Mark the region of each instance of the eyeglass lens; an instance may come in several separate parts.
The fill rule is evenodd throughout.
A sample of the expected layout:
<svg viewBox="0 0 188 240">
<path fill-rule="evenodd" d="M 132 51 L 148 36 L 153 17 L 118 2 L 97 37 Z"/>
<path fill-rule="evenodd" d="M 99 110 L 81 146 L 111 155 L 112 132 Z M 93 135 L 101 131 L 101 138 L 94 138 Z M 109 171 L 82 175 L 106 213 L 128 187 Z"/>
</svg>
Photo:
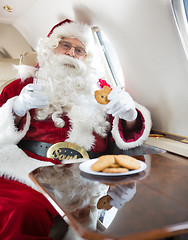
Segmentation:
<svg viewBox="0 0 188 240">
<path fill-rule="evenodd" d="M 80 47 L 75 47 L 71 45 L 72 44 L 66 41 L 60 41 L 60 46 L 61 46 L 63 50 L 68 51 L 73 47 L 75 49 L 75 53 L 80 56 L 86 55 L 84 54 L 86 53 L 84 48 Z"/>
</svg>

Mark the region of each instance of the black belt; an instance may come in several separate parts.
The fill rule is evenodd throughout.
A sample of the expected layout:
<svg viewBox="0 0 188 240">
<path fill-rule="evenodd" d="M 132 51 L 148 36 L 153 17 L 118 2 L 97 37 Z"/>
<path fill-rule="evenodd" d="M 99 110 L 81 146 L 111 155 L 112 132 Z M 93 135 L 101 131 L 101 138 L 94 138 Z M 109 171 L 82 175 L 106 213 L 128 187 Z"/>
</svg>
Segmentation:
<svg viewBox="0 0 188 240">
<path fill-rule="evenodd" d="M 18 143 L 18 147 L 22 149 L 23 150 L 31 152 L 35 154 L 43 157 L 47 157 L 47 152 L 48 150 L 53 144 L 48 143 L 44 142 L 35 141 L 31 140 L 23 140 Z M 102 155 L 104 155 L 105 154 L 101 152 L 97 152 L 87 151 L 88 154 L 90 159 L 97 158 Z"/>
</svg>

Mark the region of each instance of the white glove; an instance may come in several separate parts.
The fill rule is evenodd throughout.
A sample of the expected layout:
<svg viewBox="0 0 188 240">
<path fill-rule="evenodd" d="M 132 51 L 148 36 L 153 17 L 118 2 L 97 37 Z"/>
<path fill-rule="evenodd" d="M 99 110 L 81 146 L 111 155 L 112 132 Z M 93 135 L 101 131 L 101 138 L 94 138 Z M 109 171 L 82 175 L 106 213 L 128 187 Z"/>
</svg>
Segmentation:
<svg viewBox="0 0 188 240">
<path fill-rule="evenodd" d="M 16 99 L 13 105 L 13 110 L 15 114 L 21 117 L 23 117 L 26 113 L 28 111 L 31 109 L 38 108 L 42 108 L 48 105 L 49 104 L 48 97 L 43 94 L 42 88 L 40 85 L 34 84 L 27 84 L 22 90 L 20 94 Z"/>
<path fill-rule="evenodd" d="M 121 185 L 117 185 L 109 190 L 107 194 L 113 199 L 111 201 L 110 199 L 110 204 L 118 209 L 121 209 L 125 203 L 131 200 L 135 194 L 136 192 L 136 183 L 129 183 L 131 184 Z"/>
<path fill-rule="evenodd" d="M 126 120 L 127 121 L 132 121 L 136 119 L 137 117 L 137 112 L 135 108 L 135 104 L 131 96 L 127 92 L 123 90 L 119 87 L 115 87 L 110 93 L 108 96 L 108 100 L 110 100 L 110 102 L 106 105 L 105 110 L 106 110 L 108 114 L 112 114 L 112 116 L 118 116 L 122 119 Z"/>
</svg>

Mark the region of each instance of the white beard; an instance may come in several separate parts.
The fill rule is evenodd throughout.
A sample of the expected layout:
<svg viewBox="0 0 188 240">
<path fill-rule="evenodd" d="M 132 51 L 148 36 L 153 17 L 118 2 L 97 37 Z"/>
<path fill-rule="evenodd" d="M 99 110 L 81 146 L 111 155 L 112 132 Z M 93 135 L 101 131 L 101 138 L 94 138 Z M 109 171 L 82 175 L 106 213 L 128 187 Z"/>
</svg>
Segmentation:
<svg viewBox="0 0 188 240">
<path fill-rule="evenodd" d="M 49 54 L 52 55 L 45 61 L 39 61 L 40 67 L 36 75 L 38 79 L 38 83 L 43 82 L 41 83 L 49 84 L 52 89 L 52 92 L 50 100 L 50 105 L 36 112 L 36 118 L 39 120 L 44 120 L 47 118 L 51 117 L 57 127 L 64 127 L 64 122 L 61 117 L 63 113 L 66 113 L 70 119 L 72 127 L 68 134 L 68 138 L 66 141 L 75 143 L 83 147 L 87 150 L 89 150 L 93 147 L 95 140 L 93 134 L 94 131 L 102 137 L 106 136 L 109 129 L 109 123 L 106 119 L 107 115 L 104 110 L 104 106 L 97 103 L 94 97 L 94 92 L 97 86 L 98 78 L 92 68 L 88 67 L 89 64 L 65 55 Z"/>
</svg>

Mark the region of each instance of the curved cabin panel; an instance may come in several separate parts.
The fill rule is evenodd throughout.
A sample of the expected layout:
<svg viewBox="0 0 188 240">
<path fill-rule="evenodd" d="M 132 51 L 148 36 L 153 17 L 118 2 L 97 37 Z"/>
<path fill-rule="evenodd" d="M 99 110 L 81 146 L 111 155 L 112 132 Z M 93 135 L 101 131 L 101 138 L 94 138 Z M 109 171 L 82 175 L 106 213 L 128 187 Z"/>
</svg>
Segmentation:
<svg viewBox="0 0 188 240">
<path fill-rule="evenodd" d="M 110 1 L 106 0 L 84 1 L 85 0 L 78 1 L 74 0 L 64 1 L 60 0 L 52 1 L 33 0 L 26 4 L 24 0 L 20 0 L 18 6 L 12 6 L 12 12 L 5 12 L 1 2 L 0 19 L 0 56 L 3 63 L 5 57 L 14 60 L 19 59 L 21 54 L 33 51 L 39 38 L 46 36 L 49 30 L 53 25 L 66 18 L 87 23 L 94 27 L 96 26 L 103 30 L 106 35 L 110 40 L 118 56 L 123 72 L 125 87 L 132 96 L 136 102 L 146 106 L 150 110 L 152 118 L 154 130 L 188 138 L 188 127 L 187 123 L 188 115 L 188 63 L 174 17 L 171 0 L 161 0 L 157 1 L 143 0 L 130 0 Z M 187 145 L 185 142 L 185 149 Z"/>
</svg>

